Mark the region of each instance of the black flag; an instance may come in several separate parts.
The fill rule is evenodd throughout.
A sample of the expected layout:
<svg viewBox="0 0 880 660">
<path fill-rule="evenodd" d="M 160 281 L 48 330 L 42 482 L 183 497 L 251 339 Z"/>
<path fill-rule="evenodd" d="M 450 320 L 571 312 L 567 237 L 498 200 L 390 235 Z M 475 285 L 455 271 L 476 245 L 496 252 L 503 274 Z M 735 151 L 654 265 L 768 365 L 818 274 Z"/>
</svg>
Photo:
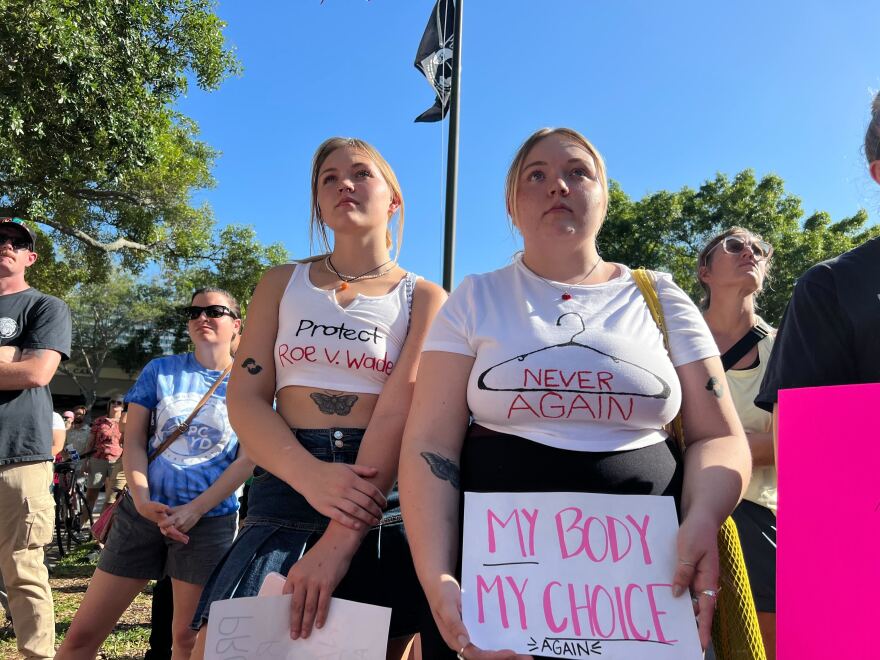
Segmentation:
<svg viewBox="0 0 880 660">
<path fill-rule="evenodd" d="M 424 75 L 437 94 L 434 105 L 415 119 L 416 122 L 431 122 L 443 120 L 448 110 L 452 84 L 453 43 L 455 32 L 455 0 L 437 0 L 427 24 L 417 52 L 414 64 Z"/>
</svg>

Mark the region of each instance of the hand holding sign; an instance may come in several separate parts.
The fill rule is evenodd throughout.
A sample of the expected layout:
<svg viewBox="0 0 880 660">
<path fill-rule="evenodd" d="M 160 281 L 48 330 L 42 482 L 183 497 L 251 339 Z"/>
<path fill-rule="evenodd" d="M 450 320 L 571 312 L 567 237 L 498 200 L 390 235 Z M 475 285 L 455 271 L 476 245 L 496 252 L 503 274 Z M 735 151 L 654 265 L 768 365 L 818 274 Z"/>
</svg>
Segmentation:
<svg viewBox="0 0 880 660">
<path fill-rule="evenodd" d="M 444 575 L 441 579 L 440 587 L 432 595 L 431 601 L 432 613 L 441 635 L 449 648 L 457 652 L 459 656 L 465 660 L 529 660 L 531 656 L 516 654 L 513 650 L 507 649 L 496 651 L 489 651 L 480 648 L 471 643 L 467 630 L 462 620 L 461 595 L 461 588 L 457 580 L 450 575 Z"/>
<path fill-rule="evenodd" d="M 334 598 L 331 605 L 331 614 L 325 627 L 317 631 L 307 639 L 291 640 L 289 633 L 289 616 L 291 596 L 258 596 L 215 601 L 211 607 L 205 650 L 205 660 L 291 660 L 385 660 L 390 620 L 390 609 Z"/>
<path fill-rule="evenodd" d="M 287 630 L 287 612 L 291 597 L 282 595 L 286 581 L 283 575 L 273 572 L 267 575 L 257 597 L 218 601 L 213 604 L 209 621 L 205 655 L 206 660 L 236 660 L 276 658 L 287 658 L 331 660 L 380 660 L 384 657 L 390 619 L 390 609 L 335 598 L 331 599 L 334 604 L 334 619 L 327 628 L 317 631 L 309 639 L 291 640 Z"/>
<path fill-rule="evenodd" d="M 673 580 L 673 595 L 677 596 L 690 590 L 695 594 L 696 601 L 694 605 L 701 645 L 704 649 L 708 646 L 717 598 L 711 594 L 717 593 L 720 583 L 717 524 L 710 520 L 701 520 L 689 515 L 682 523 L 677 538 L 677 549 L 678 563 Z"/>
<path fill-rule="evenodd" d="M 358 534 L 337 526 L 331 526 L 322 536 L 290 569 L 282 594 L 292 594 L 290 617 L 290 639 L 308 638 L 314 626 L 319 629 L 323 627 L 326 620 L 332 594 L 348 571 L 352 557 L 359 547 L 361 539 Z"/>
</svg>

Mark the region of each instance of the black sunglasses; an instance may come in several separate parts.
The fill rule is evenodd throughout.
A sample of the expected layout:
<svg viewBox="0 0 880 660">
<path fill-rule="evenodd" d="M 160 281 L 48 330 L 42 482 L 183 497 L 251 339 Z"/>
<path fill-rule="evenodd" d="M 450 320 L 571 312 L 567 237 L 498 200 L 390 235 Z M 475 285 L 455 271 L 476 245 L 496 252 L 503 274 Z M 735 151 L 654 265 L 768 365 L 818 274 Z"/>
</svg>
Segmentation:
<svg viewBox="0 0 880 660">
<path fill-rule="evenodd" d="M 0 245 L 2 245 L 8 241 L 9 241 L 13 249 L 17 251 L 24 250 L 30 250 L 31 246 L 31 242 L 29 240 L 19 236 L 5 233 L 1 233 L 0 236 Z"/>
<path fill-rule="evenodd" d="M 109 403 L 111 405 L 123 405 L 124 403 L 124 401 L 123 400 L 119 400 L 113 399 L 114 400 L 110 400 Z"/>
<path fill-rule="evenodd" d="M 236 314 L 226 306 L 214 304 L 216 305 L 196 306 L 193 305 L 182 308 L 182 314 L 189 320 L 197 320 L 203 312 L 207 318 L 215 319 L 227 315 L 235 319 L 239 318 Z"/>
</svg>

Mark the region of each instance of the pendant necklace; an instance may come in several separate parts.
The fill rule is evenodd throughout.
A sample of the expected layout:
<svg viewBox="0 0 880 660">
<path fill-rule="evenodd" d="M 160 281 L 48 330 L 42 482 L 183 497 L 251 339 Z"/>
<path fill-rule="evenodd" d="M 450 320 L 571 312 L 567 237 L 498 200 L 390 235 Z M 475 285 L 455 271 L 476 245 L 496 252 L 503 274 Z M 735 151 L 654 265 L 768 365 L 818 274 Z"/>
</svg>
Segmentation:
<svg viewBox="0 0 880 660">
<path fill-rule="evenodd" d="M 601 255 L 582 279 L 575 283 L 566 285 L 566 288 L 561 288 L 555 283 L 539 275 L 535 274 L 548 285 L 557 290 L 562 292 L 561 300 L 566 301 L 570 300 L 572 296 L 569 291 L 571 287 L 577 286 L 584 282 L 595 270 L 602 261 Z"/>
<path fill-rule="evenodd" d="M 324 260 L 325 267 L 330 271 L 334 273 L 341 282 L 339 286 L 334 288 L 335 291 L 343 291 L 347 289 L 350 283 L 356 282 L 362 280 L 366 280 L 378 278 L 388 273 L 396 267 L 396 262 L 389 258 L 387 261 L 359 275 L 349 275 L 341 273 L 336 269 L 329 254 Z M 388 268 L 382 268 L 389 264 Z"/>
</svg>

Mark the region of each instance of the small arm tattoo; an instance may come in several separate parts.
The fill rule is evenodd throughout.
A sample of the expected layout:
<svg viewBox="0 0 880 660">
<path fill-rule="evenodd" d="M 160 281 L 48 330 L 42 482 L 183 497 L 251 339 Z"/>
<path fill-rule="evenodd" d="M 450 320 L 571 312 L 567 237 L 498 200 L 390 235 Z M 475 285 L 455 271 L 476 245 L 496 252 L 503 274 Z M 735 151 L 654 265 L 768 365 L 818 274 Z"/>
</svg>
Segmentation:
<svg viewBox="0 0 880 660">
<path fill-rule="evenodd" d="M 433 474 L 441 480 L 449 481 L 456 490 L 460 490 L 460 470 L 458 465 L 453 461 L 435 453 L 425 452 L 421 452 L 421 455 L 428 464 Z"/>
<path fill-rule="evenodd" d="M 30 355 L 38 357 L 45 353 L 47 349 L 35 348 L 26 348 L 21 351 L 21 356 Z"/>
<path fill-rule="evenodd" d="M 336 395 L 314 392 L 309 395 L 323 414 L 334 415 L 347 416 L 358 399 L 358 395 Z"/>
<path fill-rule="evenodd" d="M 255 375 L 260 373 L 264 368 L 256 362 L 252 357 L 248 357 L 242 362 L 241 366 L 246 369 L 251 375 Z"/>
<path fill-rule="evenodd" d="M 720 399 L 723 395 L 724 390 L 723 386 L 719 380 L 715 376 L 710 377 L 705 387 L 706 391 L 711 391 L 716 398 Z"/>
</svg>

